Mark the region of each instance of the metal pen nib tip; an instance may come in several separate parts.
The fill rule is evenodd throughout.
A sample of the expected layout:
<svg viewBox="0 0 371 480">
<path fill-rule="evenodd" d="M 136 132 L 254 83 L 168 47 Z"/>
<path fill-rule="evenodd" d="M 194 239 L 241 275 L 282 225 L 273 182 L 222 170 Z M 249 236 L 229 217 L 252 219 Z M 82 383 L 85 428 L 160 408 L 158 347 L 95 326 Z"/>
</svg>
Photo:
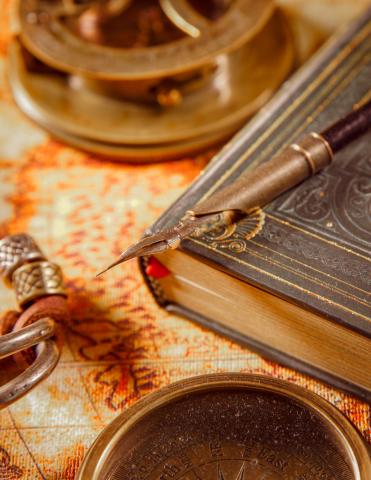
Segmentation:
<svg viewBox="0 0 371 480">
<path fill-rule="evenodd" d="M 121 254 L 115 261 L 108 266 L 102 271 L 95 275 L 95 277 L 99 277 L 101 275 L 114 267 L 119 264 L 125 261 L 124 254 Z"/>
<path fill-rule="evenodd" d="M 95 275 L 96 278 L 103 274 L 104 273 L 109 269 L 107 268 L 104 269 L 104 270 Z"/>
<path fill-rule="evenodd" d="M 95 276 L 98 277 L 112 268 L 126 261 L 136 257 L 148 254 L 160 253 L 164 251 L 167 247 L 167 242 L 156 242 L 153 246 L 152 239 L 146 238 L 130 247 L 116 258 L 117 259 L 102 271 Z M 143 244 L 145 245 L 143 248 Z"/>
<path fill-rule="evenodd" d="M 153 255 L 159 254 L 164 252 L 169 248 L 173 249 L 178 247 L 181 239 L 189 235 L 200 225 L 214 217 L 217 214 L 213 213 L 212 214 L 202 215 L 198 217 L 190 217 L 177 223 L 165 230 L 151 236 L 144 238 L 130 247 L 118 256 L 116 260 L 101 272 L 96 275 L 97 277 L 119 264 L 137 257 Z"/>
</svg>

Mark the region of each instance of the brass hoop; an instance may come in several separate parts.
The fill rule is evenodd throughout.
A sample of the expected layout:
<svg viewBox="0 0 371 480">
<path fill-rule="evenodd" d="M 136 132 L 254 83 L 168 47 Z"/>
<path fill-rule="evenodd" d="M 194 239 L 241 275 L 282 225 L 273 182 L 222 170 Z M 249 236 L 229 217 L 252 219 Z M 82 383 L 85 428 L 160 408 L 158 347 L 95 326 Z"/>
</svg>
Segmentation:
<svg viewBox="0 0 371 480">
<path fill-rule="evenodd" d="M 0 410 L 7 407 L 27 394 L 48 377 L 54 371 L 59 359 L 59 350 L 55 342 L 49 339 L 54 334 L 56 326 L 53 320 L 47 318 L 39 320 L 32 325 L 15 332 L 5 335 L 0 338 L 0 358 L 3 358 L 31 346 L 37 344 L 36 349 L 36 360 L 32 365 L 18 376 L 0 388 Z"/>
<path fill-rule="evenodd" d="M 53 336 L 56 330 L 56 323 L 50 318 L 44 318 L 28 326 L 0 337 L 0 359 L 7 357 L 27 348 L 31 347 Z"/>
</svg>

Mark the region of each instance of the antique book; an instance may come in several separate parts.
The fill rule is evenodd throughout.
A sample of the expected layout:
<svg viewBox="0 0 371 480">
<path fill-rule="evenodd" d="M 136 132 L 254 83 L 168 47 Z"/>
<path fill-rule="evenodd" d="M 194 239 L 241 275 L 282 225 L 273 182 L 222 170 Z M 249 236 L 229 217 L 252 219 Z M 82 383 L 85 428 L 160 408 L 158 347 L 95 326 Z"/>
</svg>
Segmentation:
<svg viewBox="0 0 371 480">
<path fill-rule="evenodd" d="M 371 402 L 371 167 L 371 131 L 336 155 L 332 165 L 285 194 L 251 216 L 238 218 L 227 211 L 201 227 L 176 250 L 169 250 L 156 258 L 171 272 L 159 279 L 145 273 L 150 258 L 141 258 L 140 265 L 148 286 L 159 304 L 170 312 L 178 313 L 282 364 L 301 371 Z M 358 20 L 326 44 L 319 53 L 287 82 L 265 108 L 227 144 L 184 194 L 145 234 L 153 234 L 170 226 L 181 219 L 189 208 L 280 152 L 312 131 L 319 132 L 346 113 L 359 106 L 371 97 L 371 9 Z"/>
</svg>

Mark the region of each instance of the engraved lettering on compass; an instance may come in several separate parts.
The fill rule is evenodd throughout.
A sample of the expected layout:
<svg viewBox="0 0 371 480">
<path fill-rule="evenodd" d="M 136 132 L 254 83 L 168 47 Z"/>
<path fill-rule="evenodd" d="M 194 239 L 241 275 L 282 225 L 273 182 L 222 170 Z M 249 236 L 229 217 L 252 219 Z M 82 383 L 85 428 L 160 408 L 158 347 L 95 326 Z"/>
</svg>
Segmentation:
<svg viewBox="0 0 371 480">
<path fill-rule="evenodd" d="M 294 480 L 329 480 L 337 478 L 323 459 L 308 446 L 298 443 L 283 446 L 278 443 L 274 446 L 247 438 L 243 444 L 230 438 L 220 439 L 210 439 L 199 437 L 197 443 L 196 436 L 188 435 L 184 437 L 174 438 L 152 449 L 151 453 L 144 456 L 136 466 L 131 464 L 131 471 L 127 477 L 119 477 L 134 480 L 277 480 L 281 479 Z"/>
<path fill-rule="evenodd" d="M 244 450 L 243 453 L 243 457 L 250 458 L 251 458 L 252 454 L 252 452 L 253 446 L 251 445 L 246 445 Z"/>
<path fill-rule="evenodd" d="M 178 466 L 174 465 L 171 466 L 167 464 L 163 467 L 163 471 L 162 475 L 159 476 L 160 480 L 169 480 L 173 478 L 176 474 L 180 472 L 181 469 Z"/>
<path fill-rule="evenodd" d="M 233 460 L 229 460 L 226 462 L 220 461 L 212 462 L 202 465 L 192 470 L 185 476 L 181 477 L 182 480 L 253 480 L 274 480 L 282 478 L 281 475 L 276 476 L 274 471 L 260 464 L 256 460 L 252 462 L 237 462 Z"/>
<path fill-rule="evenodd" d="M 183 464 L 185 468 L 188 468 L 192 466 L 192 464 L 189 459 L 187 455 L 183 452 L 179 454 L 178 455 L 178 456 Z"/>
<path fill-rule="evenodd" d="M 218 457 L 223 455 L 221 445 L 219 442 L 215 442 L 217 443 L 212 443 L 210 444 L 210 448 L 211 456 L 214 457 Z"/>
<path fill-rule="evenodd" d="M 352 480 L 353 477 L 346 463 L 327 437 L 327 430 L 323 430 L 318 421 L 300 408 L 291 404 L 287 405 L 278 398 L 273 401 L 261 394 L 258 398 L 233 392 L 217 393 L 212 392 L 205 396 L 203 402 L 196 399 L 188 400 L 184 410 L 178 403 L 175 416 L 170 408 L 165 421 L 163 415 L 154 416 L 153 434 L 123 457 L 120 466 L 108 479 L 112 480 Z M 284 416 L 286 420 L 284 426 L 276 420 L 278 416 Z M 212 400 L 216 403 L 210 408 Z"/>
<path fill-rule="evenodd" d="M 289 464 L 289 463 L 284 461 L 282 458 L 278 458 L 272 451 L 271 449 L 267 447 L 263 447 L 263 448 L 259 453 L 257 457 L 260 458 L 264 459 L 269 463 L 270 463 L 281 470 L 283 473 L 285 470 L 287 466 L 288 468 Z"/>
<path fill-rule="evenodd" d="M 293 480 L 308 480 L 310 477 L 310 475 L 304 472 L 305 473 L 295 476 Z"/>
</svg>

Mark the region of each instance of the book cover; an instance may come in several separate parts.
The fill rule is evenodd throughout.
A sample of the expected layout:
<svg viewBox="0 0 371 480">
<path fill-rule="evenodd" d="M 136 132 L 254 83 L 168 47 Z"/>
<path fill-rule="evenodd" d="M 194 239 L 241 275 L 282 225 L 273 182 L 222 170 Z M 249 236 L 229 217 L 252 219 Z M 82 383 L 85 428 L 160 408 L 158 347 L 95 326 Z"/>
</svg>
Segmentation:
<svg viewBox="0 0 371 480">
<path fill-rule="evenodd" d="M 217 228 L 198 230 L 181 244 L 182 251 L 214 267 L 266 291 L 371 338 L 371 262 L 371 131 L 336 155 L 332 165 L 275 200 L 258 214 L 256 235 L 249 239 L 243 224 L 236 228 L 229 228 L 228 215 L 216 217 Z M 312 131 L 318 132 L 371 97 L 371 9 L 364 16 L 327 43 L 316 56 L 289 80 L 263 110 L 227 144 L 181 198 L 145 233 L 152 234 L 164 229 L 181 219 L 189 208 L 281 152 L 294 142 L 298 141 Z M 159 303 L 168 310 L 182 314 L 280 362 L 315 376 L 338 387 L 364 397 L 365 393 L 357 387 L 286 356 L 281 352 L 272 351 L 233 331 L 178 305 L 168 303 L 161 293 L 156 280 L 147 276 L 146 282 Z M 140 261 L 143 274 L 148 258 Z"/>
</svg>

